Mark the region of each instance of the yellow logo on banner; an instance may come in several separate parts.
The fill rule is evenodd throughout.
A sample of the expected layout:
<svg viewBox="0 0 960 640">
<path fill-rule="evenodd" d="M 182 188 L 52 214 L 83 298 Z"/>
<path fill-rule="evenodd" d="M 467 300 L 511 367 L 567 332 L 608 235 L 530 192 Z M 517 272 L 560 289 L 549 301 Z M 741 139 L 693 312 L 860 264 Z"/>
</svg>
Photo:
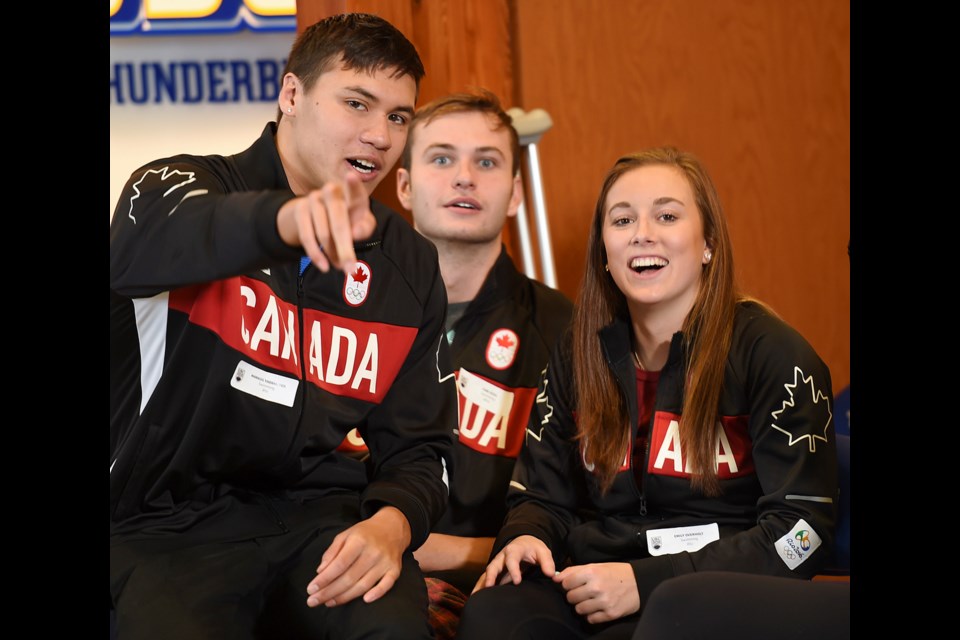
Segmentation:
<svg viewBox="0 0 960 640">
<path fill-rule="evenodd" d="M 233 31 L 244 28 L 256 30 L 296 30 L 296 0 L 110 0 L 111 34 L 160 33 L 164 34 Z"/>
<path fill-rule="evenodd" d="M 146 19 L 202 18 L 213 15 L 222 5 L 221 0 L 143 0 Z"/>
</svg>

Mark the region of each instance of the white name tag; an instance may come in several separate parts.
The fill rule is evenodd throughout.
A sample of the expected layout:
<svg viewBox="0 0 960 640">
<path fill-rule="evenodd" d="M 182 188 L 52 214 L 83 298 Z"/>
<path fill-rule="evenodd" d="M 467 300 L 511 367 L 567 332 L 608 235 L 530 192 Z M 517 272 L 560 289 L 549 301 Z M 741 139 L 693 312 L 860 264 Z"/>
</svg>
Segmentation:
<svg viewBox="0 0 960 640">
<path fill-rule="evenodd" d="M 697 551 L 709 543 L 720 539 L 718 525 L 714 523 L 704 525 L 650 530 L 646 532 L 648 552 L 653 556 Z"/>
<path fill-rule="evenodd" d="M 490 412 L 500 416 L 509 415 L 514 399 L 514 393 L 506 391 L 471 373 L 461 367 L 458 378 L 460 392 L 468 402 L 473 403 Z"/>
<path fill-rule="evenodd" d="M 278 375 L 259 368 L 241 359 L 231 379 L 231 386 L 243 392 L 268 401 L 292 407 L 300 380 Z"/>
</svg>

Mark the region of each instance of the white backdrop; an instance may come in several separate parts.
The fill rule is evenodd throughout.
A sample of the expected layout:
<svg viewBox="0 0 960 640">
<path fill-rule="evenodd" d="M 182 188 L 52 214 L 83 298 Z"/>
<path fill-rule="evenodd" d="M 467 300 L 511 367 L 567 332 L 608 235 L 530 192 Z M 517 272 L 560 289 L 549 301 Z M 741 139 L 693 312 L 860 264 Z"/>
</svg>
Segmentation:
<svg viewBox="0 0 960 640">
<path fill-rule="evenodd" d="M 123 104 L 118 104 L 115 91 L 111 88 L 110 121 L 110 213 L 111 219 L 124 183 L 135 169 L 149 160 L 179 153 L 214 153 L 227 155 L 244 150 L 258 137 L 266 121 L 276 119 L 276 99 L 267 102 L 233 102 L 213 103 L 206 101 L 190 104 L 164 102 L 135 104 L 126 98 Z M 110 45 L 111 79 L 115 63 L 168 62 L 218 60 L 255 60 L 269 58 L 284 61 L 295 38 L 296 32 L 242 32 L 218 35 L 153 36 L 113 36 Z"/>
</svg>

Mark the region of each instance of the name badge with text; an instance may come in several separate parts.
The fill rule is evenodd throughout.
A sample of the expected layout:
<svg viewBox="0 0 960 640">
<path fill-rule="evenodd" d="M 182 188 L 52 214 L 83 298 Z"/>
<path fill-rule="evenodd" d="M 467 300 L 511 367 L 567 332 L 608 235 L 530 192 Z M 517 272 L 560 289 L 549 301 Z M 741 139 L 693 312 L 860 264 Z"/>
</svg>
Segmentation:
<svg viewBox="0 0 960 640">
<path fill-rule="evenodd" d="M 238 365 L 231 379 L 231 386 L 245 393 L 256 396 L 264 400 L 292 407 L 295 399 L 296 391 L 299 385 L 299 380 L 278 375 L 262 369 L 241 360 Z"/>
<path fill-rule="evenodd" d="M 653 556 L 697 551 L 709 543 L 720 539 L 718 526 L 715 522 L 711 524 L 650 530 L 646 532 L 648 552 Z"/>
</svg>

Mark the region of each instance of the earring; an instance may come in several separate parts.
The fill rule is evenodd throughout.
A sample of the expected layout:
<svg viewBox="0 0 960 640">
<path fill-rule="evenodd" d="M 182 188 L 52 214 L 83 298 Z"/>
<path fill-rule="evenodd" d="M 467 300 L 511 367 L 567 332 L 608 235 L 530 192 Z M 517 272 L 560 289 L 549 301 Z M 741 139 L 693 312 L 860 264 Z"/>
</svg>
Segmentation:
<svg viewBox="0 0 960 640">
<path fill-rule="evenodd" d="M 605 269 L 608 273 L 609 271 L 609 265 L 607 264 L 605 264 Z"/>
<path fill-rule="evenodd" d="M 288 113 L 292 113 L 292 108 L 290 107 L 288 107 L 287 111 Z"/>
<path fill-rule="evenodd" d="M 711 250 L 707 249 L 704 253 L 704 258 L 707 264 L 708 263 L 712 260 L 712 254 Z"/>
</svg>

